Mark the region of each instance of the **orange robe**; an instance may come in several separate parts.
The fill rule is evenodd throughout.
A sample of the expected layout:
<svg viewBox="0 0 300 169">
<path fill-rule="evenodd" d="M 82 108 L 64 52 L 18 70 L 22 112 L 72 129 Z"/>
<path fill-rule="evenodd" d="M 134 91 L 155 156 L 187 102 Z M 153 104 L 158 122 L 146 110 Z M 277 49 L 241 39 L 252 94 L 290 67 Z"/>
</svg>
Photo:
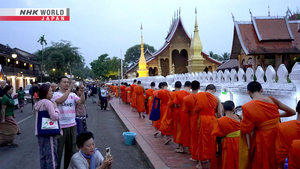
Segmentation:
<svg viewBox="0 0 300 169">
<path fill-rule="evenodd" d="M 293 140 L 293 142 L 292 142 L 290 151 L 289 156 L 288 165 L 288 169 L 299 169 L 300 167 L 300 141 L 299 139 L 297 140 Z"/>
<path fill-rule="evenodd" d="M 130 103 L 131 101 L 131 88 L 130 87 L 126 87 L 125 89 L 126 95 L 126 103 Z"/>
<path fill-rule="evenodd" d="M 122 85 L 120 87 L 121 94 L 121 98 L 124 103 L 127 101 L 124 99 L 126 99 L 126 95 L 125 90 L 126 86 Z"/>
<path fill-rule="evenodd" d="M 115 86 L 115 91 L 116 89 L 115 96 L 118 97 L 119 97 L 119 87 L 117 86 Z"/>
<path fill-rule="evenodd" d="M 239 169 L 239 135 L 233 136 L 227 135 L 229 134 L 238 131 L 240 131 L 240 122 L 237 121 L 228 117 L 225 116 L 217 120 L 217 122 L 212 132 L 212 135 L 217 136 L 225 137 L 222 142 L 222 169 Z"/>
<path fill-rule="evenodd" d="M 130 86 L 131 90 L 131 106 L 132 108 L 136 108 L 136 95 L 134 91 L 134 89 L 136 85 L 137 84 L 133 84 Z"/>
<path fill-rule="evenodd" d="M 278 134 L 279 116 L 278 106 L 274 104 L 257 100 L 252 100 L 242 106 L 243 114 L 243 119 L 241 122 L 241 130 L 242 134 L 249 134 L 254 131 L 250 142 L 251 144 L 249 158 L 250 156 L 250 167 L 253 169 L 260 169 L 258 168 L 267 169 L 275 169 L 277 166 L 275 148 L 275 140 Z"/>
<path fill-rule="evenodd" d="M 179 130 L 181 131 L 179 127 L 178 126 L 178 120 L 180 119 L 179 116 L 179 105 L 176 105 L 174 101 L 175 101 L 176 97 L 176 94 L 180 91 L 172 91 L 174 92 L 170 92 L 170 95 L 169 108 L 172 113 L 173 125 L 173 133 L 172 131 L 173 141 L 178 144 L 179 144 L 177 138 L 177 131 Z"/>
<path fill-rule="evenodd" d="M 186 140 L 190 140 L 187 138 L 185 139 L 184 136 L 184 133 L 186 133 L 186 131 L 189 131 L 189 114 L 183 111 L 183 107 L 184 97 L 190 94 L 190 93 L 184 90 L 182 90 L 176 92 L 173 101 L 176 106 L 176 108 L 174 108 L 174 132 L 173 139 L 175 143 L 180 144 L 184 144 L 184 140 Z M 189 141 L 186 141 L 186 143 L 188 143 L 189 145 Z M 188 135 L 185 136 L 186 137 L 189 137 L 189 135 Z M 185 145 L 188 146 L 187 144 Z"/>
<path fill-rule="evenodd" d="M 170 93 L 168 90 L 165 89 L 159 90 L 153 94 L 159 99 L 160 99 L 160 123 L 159 130 L 160 130 L 162 134 L 167 135 L 171 135 L 173 130 L 173 122 L 172 115 L 169 108 L 170 94 Z"/>
<path fill-rule="evenodd" d="M 212 135 L 211 135 L 213 128 L 216 124 L 217 123 L 215 114 L 218 103 L 218 101 L 216 97 L 212 94 L 208 92 L 201 92 L 196 94 L 196 100 L 195 113 L 199 114 L 198 123 L 199 127 L 198 134 L 197 155 L 198 156 L 199 154 L 199 160 L 201 161 L 210 160 L 211 162 L 211 168 L 214 168 L 214 165 L 216 165 L 216 137 Z"/>
<path fill-rule="evenodd" d="M 278 136 L 277 136 L 275 144 L 276 148 L 276 154 L 277 164 L 279 165 L 285 162 L 285 158 L 289 157 L 288 156 L 289 151 L 291 147 L 292 141 L 296 139 L 300 139 L 300 121 L 294 120 L 285 122 L 279 124 L 279 129 Z"/>
<path fill-rule="evenodd" d="M 181 132 L 180 139 L 180 143 L 184 145 L 184 147 L 189 147 L 189 150 L 192 157 L 192 159 L 199 160 L 199 157 L 196 152 L 197 148 L 198 140 L 197 141 L 198 135 L 198 112 L 197 114 L 194 110 L 196 103 L 196 94 L 189 94 L 183 98 L 183 104 L 182 113 L 184 114 L 183 117 L 185 116 L 188 118 L 185 120 L 181 119 L 180 122 L 184 131 Z"/>
<path fill-rule="evenodd" d="M 134 87 L 134 91 L 136 95 L 136 104 L 137 112 L 145 112 L 145 99 L 144 92 L 144 88 L 138 85 L 137 85 Z"/>
<path fill-rule="evenodd" d="M 150 116 L 150 115 L 153 103 L 154 97 L 153 95 L 154 89 L 147 89 L 146 92 L 146 98 L 148 101 L 147 102 L 147 106 L 146 113 L 149 114 L 149 118 Z"/>
</svg>

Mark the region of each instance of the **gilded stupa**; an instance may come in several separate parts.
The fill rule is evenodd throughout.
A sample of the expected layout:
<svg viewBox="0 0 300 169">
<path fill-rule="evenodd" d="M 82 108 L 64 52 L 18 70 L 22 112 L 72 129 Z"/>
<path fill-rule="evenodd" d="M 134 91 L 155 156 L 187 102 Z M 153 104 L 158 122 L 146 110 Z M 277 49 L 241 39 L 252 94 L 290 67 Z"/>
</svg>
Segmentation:
<svg viewBox="0 0 300 169">
<path fill-rule="evenodd" d="M 148 77 L 148 72 L 146 60 L 144 54 L 143 38 L 142 30 L 143 28 L 141 24 L 141 52 L 139 62 L 139 69 L 137 71 L 139 75 L 139 77 Z"/>
</svg>

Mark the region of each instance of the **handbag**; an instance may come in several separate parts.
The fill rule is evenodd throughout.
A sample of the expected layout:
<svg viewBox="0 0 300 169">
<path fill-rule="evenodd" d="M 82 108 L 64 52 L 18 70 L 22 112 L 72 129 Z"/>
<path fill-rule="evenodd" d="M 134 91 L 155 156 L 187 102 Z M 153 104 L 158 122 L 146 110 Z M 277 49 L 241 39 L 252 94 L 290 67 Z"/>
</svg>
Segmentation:
<svg viewBox="0 0 300 169">
<path fill-rule="evenodd" d="M 157 99 L 155 96 L 154 99 L 152 107 L 150 116 L 150 120 L 155 121 L 159 120 L 160 118 L 160 99 Z M 157 101 L 157 106 L 156 104 Z"/>
<path fill-rule="evenodd" d="M 59 121 L 55 121 L 51 120 L 49 115 L 48 111 L 44 110 L 46 111 L 39 111 L 38 114 L 37 129 L 38 135 L 43 136 L 51 136 L 60 135 L 60 128 Z"/>
</svg>

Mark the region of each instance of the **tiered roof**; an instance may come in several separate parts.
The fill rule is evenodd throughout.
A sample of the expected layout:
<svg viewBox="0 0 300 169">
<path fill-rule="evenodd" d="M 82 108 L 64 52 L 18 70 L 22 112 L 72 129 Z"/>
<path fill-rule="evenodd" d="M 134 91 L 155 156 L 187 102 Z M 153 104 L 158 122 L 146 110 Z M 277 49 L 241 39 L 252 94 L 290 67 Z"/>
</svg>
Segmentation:
<svg viewBox="0 0 300 169">
<path fill-rule="evenodd" d="M 231 58 L 237 58 L 237 56 L 240 52 L 241 47 L 246 55 L 261 54 L 282 54 L 286 53 L 295 54 L 300 53 L 300 38 L 299 27 L 300 21 L 290 21 L 285 17 L 276 17 L 268 16 L 266 17 L 251 17 L 251 22 L 246 22 L 234 21 L 234 35 L 231 56 Z"/>
</svg>

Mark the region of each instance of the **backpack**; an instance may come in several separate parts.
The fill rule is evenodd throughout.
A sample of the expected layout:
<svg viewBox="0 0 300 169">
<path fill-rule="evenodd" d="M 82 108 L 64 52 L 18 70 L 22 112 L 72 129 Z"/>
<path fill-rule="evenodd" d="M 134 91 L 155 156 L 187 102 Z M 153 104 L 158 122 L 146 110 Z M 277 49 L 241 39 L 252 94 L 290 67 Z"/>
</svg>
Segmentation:
<svg viewBox="0 0 300 169">
<path fill-rule="evenodd" d="M 152 107 L 151 113 L 149 119 L 153 121 L 156 121 L 160 119 L 160 99 L 159 99 L 155 97 L 154 100 Z M 157 106 L 156 104 L 157 101 Z"/>
</svg>

